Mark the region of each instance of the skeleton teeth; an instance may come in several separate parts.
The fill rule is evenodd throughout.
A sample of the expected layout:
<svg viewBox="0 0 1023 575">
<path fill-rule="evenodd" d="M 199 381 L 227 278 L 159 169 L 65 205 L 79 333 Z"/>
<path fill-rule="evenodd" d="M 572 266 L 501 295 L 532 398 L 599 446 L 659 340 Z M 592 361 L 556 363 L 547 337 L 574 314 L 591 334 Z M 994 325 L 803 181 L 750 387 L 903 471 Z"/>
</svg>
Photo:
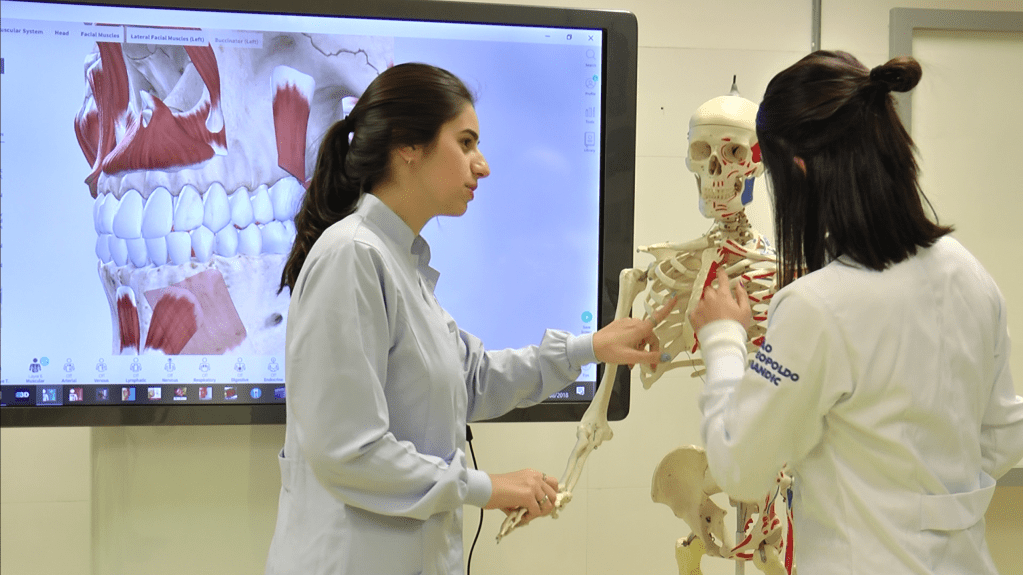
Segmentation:
<svg viewBox="0 0 1023 575">
<path fill-rule="evenodd" d="M 258 225 L 252 224 L 238 231 L 238 253 L 246 255 L 253 256 L 260 255 L 262 248 L 262 235 Z"/>
<path fill-rule="evenodd" d="M 173 222 L 172 197 L 168 190 L 162 186 L 152 191 L 145 205 L 142 218 L 142 237 L 148 239 L 164 237 L 171 231 Z"/>
<path fill-rule="evenodd" d="M 253 223 L 254 218 L 252 205 L 247 188 L 242 187 L 237 190 L 230 196 L 231 214 L 231 221 L 235 228 L 241 229 L 246 227 Z"/>
<path fill-rule="evenodd" d="M 274 213 L 267 186 L 261 184 L 254 192 L 251 201 L 255 222 L 262 225 L 271 222 L 274 218 Z"/>
<path fill-rule="evenodd" d="M 113 262 L 118 266 L 123 266 L 127 264 L 128 260 L 128 253 L 126 240 L 113 236 L 109 236 L 109 249 Z"/>
<path fill-rule="evenodd" d="M 106 263 L 112 261 L 112 257 L 109 245 L 109 240 L 112 236 L 109 234 L 99 234 L 97 240 L 95 250 L 97 256 L 101 262 Z"/>
<path fill-rule="evenodd" d="M 215 248 L 217 254 L 226 257 L 232 257 L 237 255 L 239 240 L 237 230 L 232 226 L 227 226 L 215 234 Z"/>
<path fill-rule="evenodd" d="M 299 208 L 305 190 L 295 177 L 286 177 L 275 183 L 270 189 L 270 196 L 273 208 L 274 218 L 279 221 L 285 221 L 293 219 Z"/>
<path fill-rule="evenodd" d="M 103 234 L 101 218 L 102 207 L 107 194 L 99 194 L 94 202 L 93 209 L 94 226 L 97 234 Z"/>
<path fill-rule="evenodd" d="M 129 259 L 134 266 L 140 268 L 148 264 L 148 256 L 145 244 L 146 240 L 141 238 L 136 238 L 125 240 Z"/>
<path fill-rule="evenodd" d="M 207 262 L 212 258 L 215 239 L 215 235 L 210 229 L 205 226 L 201 226 L 190 233 L 192 252 L 195 258 L 201 263 Z"/>
<path fill-rule="evenodd" d="M 190 236 L 188 232 L 180 231 L 175 231 L 167 235 L 166 242 L 167 255 L 170 262 L 176 265 L 182 265 L 190 262 L 192 248 Z"/>
<path fill-rule="evenodd" d="M 100 195 L 93 205 L 93 216 L 97 234 L 95 252 L 98 259 L 104 263 L 113 262 L 119 266 L 132 265 L 139 268 L 152 264 L 158 266 L 167 264 L 182 265 L 191 262 L 207 263 L 213 256 L 232 257 L 240 254 L 254 256 L 266 253 L 286 254 L 290 251 L 296 232 L 292 219 L 300 206 L 305 189 L 296 178 L 290 177 L 278 181 L 274 186 L 260 185 L 251 192 L 242 185 L 229 196 L 221 183 L 212 183 L 204 196 L 194 186 L 185 184 L 176 197 L 163 185 L 153 188 L 146 199 L 137 189 L 128 189 L 120 199 L 111 194 Z"/>
<path fill-rule="evenodd" d="M 207 191 L 204 203 L 205 207 L 203 219 L 203 225 L 214 233 L 218 232 L 226 226 L 231 220 L 231 209 L 226 192 L 222 184 L 218 182 L 214 182 Z"/>
<path fill-rule="evenodd" d="M 141 237 L 141 230 L 144 200 L 137 190 L 132 190 L 128 191 L 122 198 L 116 214 L 113 220 L 113 231 L 115 236 L 125 239 L 133 239 Z"/>
<path fill-rule="evenodd" d="M 146 239 L 145 243 L 150 259 L 155 266 L 165 265 L 168 261 L 168 256 L 167 241 L 165 237 L 156 237 L 158 238 Z"/>
<path fill-rule="evenodd" d="M 262 241 L 263 253 L 273 253 L 284 254 L 290 252 L 291 243 L 289 239 L 287 231 L 282 223 L 278 221 L 273 221 L 262 227 Z"/>
<path fill-rule="evenodd" d="M 202 200 L 196 188 L 190 185 L 185 185 L 182 189 L 179 195 L 173 221 L 173 229 L 176 231 L 189 232 L 197 228 L 202 224 L 204 215 Z"/>
<path fill-rule="evenodd" d="M 99 197 L 100 205 L 96 222 L 97 231 L 102 234 L 113 234 L 113 221 L 119 206 L 119 200 L 111 194 L 106 194 Z"/>
</svg>

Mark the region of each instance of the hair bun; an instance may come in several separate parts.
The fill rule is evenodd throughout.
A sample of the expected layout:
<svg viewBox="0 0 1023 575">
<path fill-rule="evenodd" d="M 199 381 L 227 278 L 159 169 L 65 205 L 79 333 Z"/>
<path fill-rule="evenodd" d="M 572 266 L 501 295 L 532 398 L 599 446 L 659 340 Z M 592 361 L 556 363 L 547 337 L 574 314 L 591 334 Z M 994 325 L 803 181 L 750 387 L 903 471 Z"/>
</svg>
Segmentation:
<svg viewBox="0 0 1023 575">
<path fill-rule="evenodd" d="M 872 84 L 884 87 L 886 91 L 906 92 L 914 88 L 918 83 L 922 75 L 922 68 L 916 60 L 910 57 L 897 57 L 880 66 L 873 68 L 870 72 L 869 78 Z"/>
</svg>

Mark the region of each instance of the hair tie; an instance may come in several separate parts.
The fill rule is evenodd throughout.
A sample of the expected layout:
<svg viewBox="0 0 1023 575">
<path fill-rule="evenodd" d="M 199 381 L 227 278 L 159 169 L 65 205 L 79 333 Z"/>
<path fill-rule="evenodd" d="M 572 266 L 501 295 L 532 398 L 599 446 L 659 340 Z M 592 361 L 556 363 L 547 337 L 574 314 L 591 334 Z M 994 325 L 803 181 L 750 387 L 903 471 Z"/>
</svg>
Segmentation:
<svg viewBox="0 0 1023 575">
<path fill-rule="evenodd" d="M 873 86 L 881 88 L 886 92 L 891 92 L 894 85 L 898 84 L 902 81 L 897 72 L 893 73 L 882 65 L 872 68 L 868 77 Z"/>
</svg>

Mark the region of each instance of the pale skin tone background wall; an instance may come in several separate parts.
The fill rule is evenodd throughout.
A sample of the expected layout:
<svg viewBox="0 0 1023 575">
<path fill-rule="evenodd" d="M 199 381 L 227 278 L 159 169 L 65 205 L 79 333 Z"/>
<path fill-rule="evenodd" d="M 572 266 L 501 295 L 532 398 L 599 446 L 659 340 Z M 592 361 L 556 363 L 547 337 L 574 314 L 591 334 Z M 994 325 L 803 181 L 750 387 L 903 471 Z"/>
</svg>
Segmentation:
<svg viewBox="0 0 1023 575">
<path fill-rule="evenodd" d="M 283 442 L 283 426 L 225 426 L 73 429 L 2 429 L 0 444 L 0 573 L 18 575 L 63 573 L 96 574 L 261 573 L 276 514 L 279 475 L 275 456 Z M 770 77 L 810 50 L 811 0 L 739 1 L 728 4 L 729 16 L 718 17 L 719 3 L 652 0 L 560 0 L 528 3 L 629 10 L 637 15 L 640 28 L 637 152 L 636 245 L 695 238 L 710 226 L 697 212 L 695 183 L 684 165 L 688 116 L 705 100 L 726 93 L 736 73 L 743 96 L 758 102 Z M 676 446 L 699 443 L 697 397 L 700 381 L 672 371 L 648 391 L 633 385 L 631 414 L 622 422 L 611 422 L 616 437 L 592 455 L 570 506 L 558 521 L 543 517 L 496 546 L 493 540 L 504 514 L 489 510 L 473 557 L 473 572 L 490 574 L 557 573 L 568 575 L 675 573 L 673 542 L 690 530 L 665 507 L 650 501 L 650 476 L 661 457 Z M 944 1 L 822 0 L 822 48 L 849 50 L 871 67 L 888 59 L 888 9 L 894 7 L 1023 11 L 1023 1 Z M 530 467 L 560 475 L 575 440 L 574 423 L 473 425 L 474 447 L 481 467 L 494 473 Z M 1023 573 L 1018 541 L 1023 540 L 1023 487 L 999 487 L 987 516 L 989 544 L 1004 575 Z M 944 219 L 960 225 L 964 242 L 992 269 L 984 253 L 1002 242 L 997 229 L 966 227 L 954 191 L 928 190 Z M 760 232 L 771 236 L 770 205 L 762 183 L 758 183 L 749 219 Z M 1015 303 L 997 269 L 992 270 L 1010 301 L 1010 319 L 1023 333 L 1023 304 Z M 704 560 L 705 574 L 733 574 L 730 562 Z M 466 508 L 466 549 L 478 523 L 477 510 Z M 1023 392 L 1023 352 L 1014 356 L 1017 390 Z M 1006 213 L 1020 215 L 1019 194 L 1006 196 Z M 927 165 L 953 162 L 927 158 L 926 142 L 920 140 L 926 178 Z M 635 264 L 645 266 L 649 259 L 638 255 Z M 970 86 L 960 94 L 967 98 L 976 91 Z M 477 193 L 486 193 L 485 179 Z"/>
</svg>

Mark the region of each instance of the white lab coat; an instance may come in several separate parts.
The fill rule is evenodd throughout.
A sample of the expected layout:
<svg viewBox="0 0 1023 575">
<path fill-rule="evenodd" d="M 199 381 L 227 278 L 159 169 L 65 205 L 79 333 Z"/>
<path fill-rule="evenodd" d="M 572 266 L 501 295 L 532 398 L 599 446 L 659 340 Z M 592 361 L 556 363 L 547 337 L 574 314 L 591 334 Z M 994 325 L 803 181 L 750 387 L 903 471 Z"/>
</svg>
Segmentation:
<svg viewBox="0 0 1023 575">
<path fill-rule="evenodd" d="M 996 574 L 985 543 L 984 515 L 993 494 L 995 480 L 1023 458 L 1023 399 L 1015 394 L 1009 367 L 1009 341 L 1004 300 L 982 265 L 955 240 L 949 237 L 880 273 L 840 259 L 782 289 L 772 302 L 765 342 L 746 368 L 745 333 L 737 322 L 723 320 L 706 325 L 699 334 L 709 378 L 700 401 L 704 417 L 702 428 L 711 473 L 726 492 L 739 499 L 754 500 L 773 487 L 776 472 L 787 462 L 794 477 L 795 552 L 799 572 L 806 574 L 972 574 Z"/>
<path fill-rule="evenodd" d="M 494 417 L 515 407 L 537 403 L 577 379 L 582 365 L 593 360 L 592 337 L 548 330 L 539 346 L 486 353 L 480 340 L 460 330 L 433 295 L 438 275 L 429 265 L 429 246 L 377 197 L 366 195 L 356 213 L 328 229 L 310 251 L 291 296 L 287 333 L 287 423 L 285 445 L 279 456 L 282 482 L 277 523 L 267 563 L 267 575 L 377 575 L 450 574 L 462 572 L 462 505 L 485 506 L 492 488 L 487 474 L 468 467 L 464 450 L 466 421 Z"/>
</svg>

